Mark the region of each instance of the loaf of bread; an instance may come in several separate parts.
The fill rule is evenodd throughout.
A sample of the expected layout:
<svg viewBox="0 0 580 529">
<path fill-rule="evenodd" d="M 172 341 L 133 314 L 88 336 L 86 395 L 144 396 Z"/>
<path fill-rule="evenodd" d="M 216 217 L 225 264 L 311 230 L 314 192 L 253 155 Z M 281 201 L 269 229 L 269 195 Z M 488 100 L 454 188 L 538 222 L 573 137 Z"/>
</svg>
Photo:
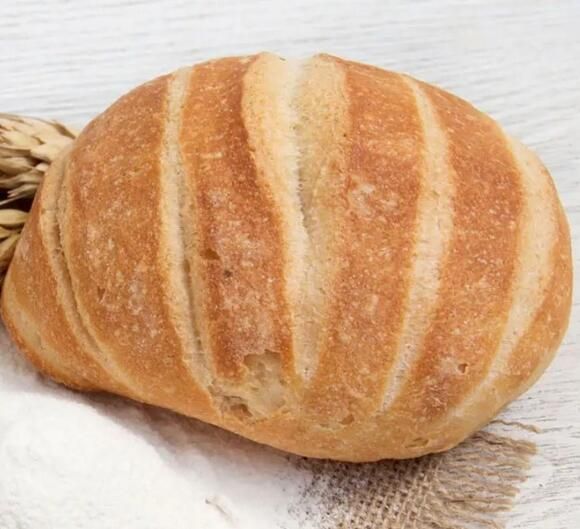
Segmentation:
<svg viewBox="0 0 580 529">
<path fill-rule="evenodd" d="M 551 361 L 567 327 L 571 300 L 571 258 L 568 225 L 550 176 L 535 154 L 510 137 L 494 121 L 457 97 L 410 77 L 326 55 L 297 62 L 262 53 L 256 56 L 215 60 L 153 80 L 127 94 L 89 124 L 72 146 L 52 165 L 40 191 L 9 270 L 2 295 L 3 318 L 17 345 L 43 373 L 75 389 L 116 393 L 212 423 L 259 442 L 304 456 L 355 461 L 413 457 L 450 448 L 490 421 L 510 401 L 529 388 Z"/>
</svg>

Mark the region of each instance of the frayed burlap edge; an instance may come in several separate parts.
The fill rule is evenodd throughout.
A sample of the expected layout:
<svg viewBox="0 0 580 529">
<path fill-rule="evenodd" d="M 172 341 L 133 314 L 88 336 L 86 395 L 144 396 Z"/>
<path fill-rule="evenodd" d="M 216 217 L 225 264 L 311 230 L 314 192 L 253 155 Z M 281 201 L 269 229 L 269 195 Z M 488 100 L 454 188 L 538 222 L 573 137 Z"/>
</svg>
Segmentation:
<svg viewBox="0 0 580 529">
<path fill-rule="evenodd" d="M 510 509 L 522 483 L 526 478 L 531 459 L 536 452 L 535 444 L 526 440 L 520 440 L 487 431 L 476 434 L 453 450 L 412 460 L 359 464 L 349 464 L 326 461 L 300 460 L 300 467 L 312 473 L 312 480 L 305 490 L 299 503 L 291 510 L 309 527 L 315 526 L 321 529 L 502 529 L 501 513 Z M 530 431 L 537 431 L 534 427 L 499 420 L 501 424 L 518 426 Z"/>
</svg>

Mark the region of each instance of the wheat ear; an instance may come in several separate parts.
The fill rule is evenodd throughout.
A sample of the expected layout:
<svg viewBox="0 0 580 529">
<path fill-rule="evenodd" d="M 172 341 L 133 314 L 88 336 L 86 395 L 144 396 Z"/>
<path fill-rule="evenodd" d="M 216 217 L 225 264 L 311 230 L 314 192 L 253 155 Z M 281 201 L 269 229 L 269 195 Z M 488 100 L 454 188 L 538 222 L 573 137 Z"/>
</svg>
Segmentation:
<svg viewBox="0 0 580 529">
<path fill-rule="evenodd" d="M 35 194 L 47 169 L 61 150 L 74 140 L 78 133 L 60 123 L 33 118 L 0 113 L 0 282 L 3 280 L 31 206 Z"/>
</svg>

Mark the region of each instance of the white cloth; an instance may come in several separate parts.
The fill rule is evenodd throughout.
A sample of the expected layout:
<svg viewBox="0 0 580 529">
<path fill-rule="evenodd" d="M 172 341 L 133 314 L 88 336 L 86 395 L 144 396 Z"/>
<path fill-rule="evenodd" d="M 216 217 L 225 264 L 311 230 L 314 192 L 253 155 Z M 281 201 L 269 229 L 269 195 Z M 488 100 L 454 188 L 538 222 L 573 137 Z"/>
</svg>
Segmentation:
<svg viewBox="0 0 580 529">
<path fill-rule="evenodd" d="M 285 455 L 199 422 L 113 396 L 80 394 L 56 385 L 37 374 L 15 350 L 4 330 L 0 331 L 0 529 L 267 529 L 296 527 L 287 511 L 294 499 L 298 498 L 307 476 L 301 474 Z"/>
</svg>

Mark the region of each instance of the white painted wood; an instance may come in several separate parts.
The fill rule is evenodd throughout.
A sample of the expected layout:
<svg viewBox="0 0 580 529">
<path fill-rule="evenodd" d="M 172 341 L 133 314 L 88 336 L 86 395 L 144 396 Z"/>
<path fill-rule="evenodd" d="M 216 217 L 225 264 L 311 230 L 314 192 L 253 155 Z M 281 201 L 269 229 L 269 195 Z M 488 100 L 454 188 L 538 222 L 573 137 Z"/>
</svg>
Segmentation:
<svg viewBox="0 0 580 529">
<path fill-rule="evenodd" d="M 454 0 L 398 2 L 374 0 L 296 1 L 253 0 L 234 2 L 175 0 L 151 2 L 143 0 L 66 1 L 0 0 L 0 110 L 56 118 L 79 127 L 132 86 L 176 67 L 217 56 L 268 50 L 291 56 L 304 56 L 320 50 L 406 72 L 460 94 L 502 122 L 509 131 L 537 150 L 554 176 L 569 216 L 575 247 L 580 249 L 580 1 L 458 1 Z M 559 355 L 539 384 L 508 411 L 508 417 L 540 426 L 544 432 L 536 437 L 541 449 L 517 507 L 509 516 L 510 529 L 574 529 L 580 527 L 580 330 L 578 306 L 580 299 L 576 294 L 571 326 Z"/>
</svg>

